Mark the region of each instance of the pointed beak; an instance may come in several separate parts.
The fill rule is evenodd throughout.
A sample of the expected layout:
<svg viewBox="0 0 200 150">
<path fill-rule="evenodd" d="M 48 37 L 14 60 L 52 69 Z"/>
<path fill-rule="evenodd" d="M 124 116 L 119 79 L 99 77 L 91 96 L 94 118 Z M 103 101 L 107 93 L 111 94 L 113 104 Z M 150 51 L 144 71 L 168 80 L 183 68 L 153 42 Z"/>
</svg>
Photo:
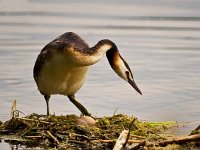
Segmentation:
<svg viewBox="0 0 200 150">
<path fill-rule="evenodd" d="M 129 78 L 128 82 L 138 93 L 142 95 L 142 93 L 136 84 L 134 80 L 130 80 Z"/>
</svg>

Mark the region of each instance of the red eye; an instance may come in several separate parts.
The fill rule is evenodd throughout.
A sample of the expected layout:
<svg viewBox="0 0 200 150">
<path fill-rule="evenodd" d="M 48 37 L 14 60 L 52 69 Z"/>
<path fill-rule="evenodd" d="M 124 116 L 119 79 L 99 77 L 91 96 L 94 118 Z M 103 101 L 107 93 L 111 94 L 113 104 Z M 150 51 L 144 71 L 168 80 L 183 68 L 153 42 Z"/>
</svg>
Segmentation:
<svg viewBox="0 0 200 150">
<path fill-rule="evenodd" d="M 126 73 L 128 80 L 129 78 L 129 71 L 124 72 Z"/>
</svg>

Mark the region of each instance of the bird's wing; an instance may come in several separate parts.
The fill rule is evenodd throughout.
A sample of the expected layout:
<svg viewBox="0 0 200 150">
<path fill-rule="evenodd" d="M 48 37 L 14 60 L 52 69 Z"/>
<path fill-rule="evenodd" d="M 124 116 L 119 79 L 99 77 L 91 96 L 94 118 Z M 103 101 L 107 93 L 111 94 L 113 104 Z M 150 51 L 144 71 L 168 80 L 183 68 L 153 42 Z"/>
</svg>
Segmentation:
<svg viewBox="0 0 200 150">
<path fill-rule="evenodd" d="M 88 44 L 86 44 L 82 38 L 81 38 L 76 34 L 72 32 L 66 32 L 49 43 L 43 48 L 38 56 L 36 61 L 35 64 L 33 71 L 34 78 L 37 82 L 37 78 L 39 74 L 43 65 L 46 61 L 52 58 L 55 53 L 61 53 L 65 52 L 71 49 L 80 53 L 88 53 L 89 48 Z"/>
</svg>

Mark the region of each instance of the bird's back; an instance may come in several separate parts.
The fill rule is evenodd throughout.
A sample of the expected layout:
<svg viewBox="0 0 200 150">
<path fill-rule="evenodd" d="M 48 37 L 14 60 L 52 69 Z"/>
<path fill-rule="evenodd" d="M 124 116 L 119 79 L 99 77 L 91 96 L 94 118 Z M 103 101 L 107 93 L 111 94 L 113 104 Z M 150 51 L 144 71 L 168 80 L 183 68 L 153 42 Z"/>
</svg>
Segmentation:
<svg viewBox="0 0 200 150">
<path fill-rule="evenodd" d="M 58 37 L 56 39 L 49 43 L 50 44 L 52 44 L 56 46 L 61 46 L 65 47 L 70 46 L 74 47 L 76 50 L 81 51 L 86 51 L 84 50 L 89 49 L 89 47 L 87 43 L 79 36 L 76 34 L 72 32 L 67 32 Z"/>
</svg>

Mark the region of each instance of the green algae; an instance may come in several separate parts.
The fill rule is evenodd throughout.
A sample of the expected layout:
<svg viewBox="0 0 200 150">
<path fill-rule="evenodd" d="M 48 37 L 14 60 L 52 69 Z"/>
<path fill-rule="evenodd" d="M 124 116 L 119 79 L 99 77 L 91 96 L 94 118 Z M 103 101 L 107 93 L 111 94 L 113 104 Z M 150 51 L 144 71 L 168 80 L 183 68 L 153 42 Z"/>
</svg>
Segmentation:
<svg viewBox="0 0 200 150">
<path fill-rule="evenodd" d="M 126 115 L 120 114 L 109 117 L 104 117 L 98 120 L 97 125 L 96 125 L 101 131 L 101 133 L 107 135 L 107 137 L 112 138 L 110 139 L 117 138 L 123 129 L 129 129 L 130 124 L 135 118 L 135 120 L 131 127 L 130 132 L 130 136 L 135 136 L 133 135 L 141 136 L 144 138 L 149 138 L 147 139 L 153 141 L 151 140 L 166 139 L 164 138 L 166 137 L 159 135 L 165 131 L 169 130 L 172 127 L 176 125 L 176 122 L 174 121 L 160 122 L 153 122 L 141 121 L 136 118 L 132 116 L 130 117 Z"/>
</svg>

